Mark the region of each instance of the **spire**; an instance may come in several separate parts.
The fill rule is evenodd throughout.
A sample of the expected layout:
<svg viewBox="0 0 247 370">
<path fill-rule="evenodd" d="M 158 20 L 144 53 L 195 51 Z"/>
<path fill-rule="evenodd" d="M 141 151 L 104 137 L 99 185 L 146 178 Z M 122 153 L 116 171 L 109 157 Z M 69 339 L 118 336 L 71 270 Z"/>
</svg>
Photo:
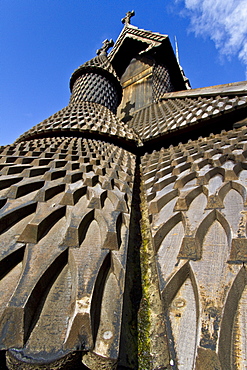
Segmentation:
<svg viewBox="0 0 247 370">
<path fill-rule="evenodd" d="M 175 40 L 176 54 L 176 58 L 179 65 L 180 65 L 179 58 L 178 44 L 176 36 L 175 35 Z"/>
<path fill-rule="evenodd" d="M 127 12 L 125 17 L 121 19 L 122 23 L 126 25 L 129 25 L 130 23 L 130 19 L 135 15 L 135 11 L 133 10 L 131 11 L 129 11 Z"/>
<path fill-rule="evenodd" d="M 184 71 L 181 65 L 180 64 L 179 57 L 178 44 L 176 36 L 175 35 L 175 40 L 176 56 L 177 62 L 179 66 L 180 70 L 182 74 L 186 89 L 191 89 L 190 81 L 189 80 L 185 75 Z"/>
<path fill-rule="evenodd" d="M 97 56 L 98 55 L 103 56 L 107 56 L 107 52 L 111 46 L 112 47 L 114 45 L 114 41 L 111 39 L 109 40 L 107 39 L 103 41 L 103 46 L 99 49 L 96 51 Z"/>
</svg>

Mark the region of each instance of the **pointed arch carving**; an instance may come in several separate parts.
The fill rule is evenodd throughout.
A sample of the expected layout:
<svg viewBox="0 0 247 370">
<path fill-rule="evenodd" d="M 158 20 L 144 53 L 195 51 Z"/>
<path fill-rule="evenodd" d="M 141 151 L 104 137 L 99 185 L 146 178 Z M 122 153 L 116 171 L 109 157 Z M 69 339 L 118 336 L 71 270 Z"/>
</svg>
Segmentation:
<svg viewBox="0 0 247 370">
<path fill-rule="evenodd" d="M 197 320 L 199 316 L 199 296 L 197 284 L 196 279 L 190 265 L 190 262 L 188 261 L 172 276 L 170 280 L 162 291 L 161 293 L 165 310 L 167 309 L 176 295 L 178 291 L 184 283 L 188 277 L 191 279 L 197 303 Z"/>
<path fill-rule="evenodd" d="M 217 220 L 220 223 L 224 230 L 226 234 L 228 242 L 228 245 L 230 245 L 232 236 L 230 227 L 227 221 L 223 215 L 217 210 L 215 209 L 207 215 L 203 220 L 198 228 L 196 233 L 195 236 L 196 241 L 200 247 L 201 249 L 202 247 L 203 241 L 210 227 L 213 223 L 213 222 Z"/>
<path fill-rule="evenodd" d="M 183 196 L 178 199 L 176 204 L 174 208 L 175 211 L 186 211 L 188 210 L 190 205 L 194 199 L 202 193 L 207 197 L 208 195 L 208 190 L 205 186 L 201 185 L 193 189 L 187 193 Z"/>
<path fill-rule="evenodd" d="M 177 180 L 174 185 L 174 189 L 181 189 L 190 181 L 194 179 L 196 179 L 197 175 L 197 173 L 196 172 L 192 172 L 188 174 Z"/>
<path fill-rule="evenodd" d="M 100 320 L 101 306 L 105 285 L 111 266 L 112 262 L 111 253 L 110 251 L 106 256 L 99 270 L 95 283 L 93 291 L 91 304 L 90 309 L 91 324 L 92 330 L 93 342 L 95 343 L 100 323 Z"/>
<path fill-rule="evenodd" d="M 234 166 L 235 172 L 238 176 L 241 174 L 241 171 L 246 170 L 247 170 L 247 163 L 243 162 L 239 162 L 241 163 L 237 163 L 235 167 Z M 247 149 L 244 153 L 243 151 L 243 155 L 245 153 L 247 153 Z"/>
<path fill-rule="evenodd" d="M 38 314 L 41 310 L 41 306 L 43 306 L 45 302 L 45 298 L 47 295 L 55 279 L 60 273 L 68 261 L 68 251 L 66 248 L 61 254 L 57 256 L 44 273 L 39 280 L 35 286 L 28 300 L 25 308 L 24 327 L 25 331 L 25 335 L 24 339 L 26 341 L 30 334 L 38 319 Z M 40 305 L 39 309 L 36 308 Z"/>
<path fill-rule="evenodd" d="M 173 176 L 169 176 L 164 179 L 160 181 L 159 180 L 153 184 L 152 185 L 152 192 L 156 192 L 161 190 L 167 186 L 168 185 L 176 181 L 177 177 L 176 175 L 171 175 Z M 146 188 L 146 185 L 145 186 Z"/>
<path fill-rule="evenodd" d="M 178 213 L 171 217 L 167 222 L 160 226 L 156 233 L 155 234 L 153 240 L 154 238 L 154 242 L 155 252 L 157 253 L 162 242 L 168 233 L 181 221 L 182 221 L 185 230 L 186 223 L 184 215 L 183 216 L 182 212 L 178 212 Z"/>
<path fill-rule="evenodd" d="M 30 335 L 39 317 L 42 308 L 45 303 L 46 297 L 55 279 L 68 261 L 68 251 L 67 249 L 58 254 L 46 269 L 38 275 L 33 284 L 30 292 L 22 291 L 22 278 L 25 277 L 26 272 L 24 269 L 15 292 L 10 301 L 8 306 L 5 309 L 0 325 L 0 330 L 6 330 L 10 334 L 4 338 L 4 343 L 1 343 L 1 347 L 10 346 L 23 347 Z M 28 256 L 26 256 L 26 265 L 28 269 Z"/>
<path fill-rule="evenodd" d="M 209 158 L 204 158 L 203 154 L 199 157 L 203 159 L 199 161 L 195 163 L 195 161 L 192 165 L 192 168 L 198 171 L 199 171 L 204 167 L 208 165 L 214 166 L 213 165 L 213 160 Z"/>
<path fill-rule="evenodd" d="M 124 273 L 122 265 L 116 256 L 117 252 L 113 251 L 109 253 L 110 257 L 110 263 L 104 283 L 104 288 L 102 294 L 101 301 L 95 297 L 95 304 L 99 307 L 99 311 L 95 315 L 99 324 L 97 330 L 97 334 L 94 338 L 94 348 L 93 353 L 104 358 L 108 358 L 117 359 L 116 345 L 118 345 L 120 338 L 120 333 L 121 327 L 117 321 L 116 323 L 116 316 L 120 317 L 122 311 L 123 301 Z M 114 338 L 114 340 L 106 340 L 106 336 L 111 337 L 108 339 Z"/>
<path fill-rule="evenodd" d="M 81 221 L 78 230 L 78 237 L 79 245 L 82 243 L 86 236 L 86 234 L 91 223 L 94 219 L 94 210 L 87 212 L 86 214 Z"/>
<path fill-rule="evenodd" d="M 177 368 L 188 369 L 192 370 L 195 359 L 198 333 L 199 311 L 199 297 L 197 284 L 189 262 L 187 262 L 182 266 L 170 280 L 162 292 L 163 303 L 165 312 L 165 317 L 167 329 L 168 340 L 171 356 L 176 364 Z M 190 320 L 189 339 L 186 332 L 186 338 L 188 338 L 191 347 L 189 353 L 187 348 L 185 351 L 184 345 L 181 346 L 181 340 L 184 341 L 185 334 L 183 334 L 187 324 L 188 320 Z M 191 296 L 191 292 L 188 297 L 188 286 L 192 289 L 194 298 Z M 193 309 L 193 315 L 189 309 L 188 311 L 188 306 Z M 181 292 L 182 296 L 177 294 Z"/>
<path fill-rule="evenodd" d="M 219 358 L 223 369 L 231 369 L 232 367 L 231 361 L 232 345 L 232 338 L 233 338 L 232 334 L 233 330 L 234 320 L 236 313 L 242 294 L 247 283 L 247 275 L 245 267 L 243 266 L 237 275 L 229 291 L 225 305 L 222 320 L 220 333 L 219 340 Z"/>
<path fill-rule="evenodd" d="M 189 262 L 187 262 L 187 263 L 183 265 L 181 269 L 179 269 L 177 273 L 171 278 L 162 292 L 162 296 L 164 305 L 164 308 L 167 309 L 175 296 L 177 292 L 189 275 Z"/>
<path fill-rule="evenodd" d="M 224 199 L 228 192 L 232 189 L 237 191 L 241 196 L 245 205 L 246 201 L 246 197 L 247 195 L 246 189 L 243 185 L 234 181 L 229 181 L 229 182 L 221 186 L 219 190 L 218 189 L 218 194 L 222 202 L 224 201 Z"/>
<path fill-rule="evenodd" d="M 0 262 L 0 287 L 1 295 L 0 293 L 1 298 L 0 317 L 0 331 L 2 331 L 1 322 L 4 318 L 4 314 L 10 300 L 15 290 L 21 275 L 23 266 L 23 262 L 25 250 L 25 245 L 20 243 L 15 246 L 15 250 L 9 250 L 4 255 Z M 4 344 L 5 340 L 1 334 L 0 337 L 0 349 Z"/>
<path fill-rule="evenodd" d="M 223 177 L 223 181 L 224 181 L 225 175 L 225 169 L 220 167 L 216 167 L 210 170 L 204 175 L 206 180 L 207 180 L 207 184 L 208 183 L 210 179 L 211 179 L 217 175 L 221 175 Z"/>
<path fill-rule="evenodd" d="M 104 289 L 105 274 L 108 275 L 108 262 L 107 257 L 109 254 L 109 250 L 101 250 L 101 232 L 97 221 L 93 220 L 90 224 L 85 240 L 81 243 L 80 248 L 71 248 L 69 252 L 69 266 L 71 267 L 72 275 L 72 286 L 73 286 L 71 299 L 72 305 L 72 312 L 71 312 L 64 345 L 66 349 L 73 349 L 73 348 L 89 350 L 93 348 L 93 337 L 91 313 L 91 308 L 93 296 L 94 295 L 98 296 L 96 300 L 101 301 L 102 289 Z M 97 316 L 93 324 L 95 327 L 95 334 L 97 331 Z M 98 312 L 96 308 L 94 309 Z"/>
<path fill-rule="evenodd" d="M 174 190 L 164 194 L 160 197 L 155 198 L 153 201 L 151 201 L 149 209 L 151 213 L 157 213 L 169 202 L 177 196 L 178 196 L 179 192 L 178 189 L 174 189 Z"/>
</svg>

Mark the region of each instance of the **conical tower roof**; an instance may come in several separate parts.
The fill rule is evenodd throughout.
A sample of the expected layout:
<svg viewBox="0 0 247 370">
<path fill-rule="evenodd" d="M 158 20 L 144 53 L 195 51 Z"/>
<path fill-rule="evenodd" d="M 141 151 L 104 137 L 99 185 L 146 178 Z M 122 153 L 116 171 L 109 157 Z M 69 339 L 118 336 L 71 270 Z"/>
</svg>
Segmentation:
<svg viewBox="0 0 247 370">
<path fill-rule="evenodd" d="M 97 51 L 98 55 L 80 66 L 73 72 L 70 81 L 71 96 L 68 106 L 33 127 L 18 138 L 17 142 L 28 139 L 44 137 L 55 135 L 75 135 L 79 136 L 83 133 L 111 137 L 117 139 L 127 139 L 129 143 L 139 141 L 136 133 L 125 123 L 120 121 L 115 115 L 116 109 L 121 100 L 122 94 L 122 89 L 119 80 L 113 67 L 106 54 L 107 45 L 112 43 L 105 39 L 104 45 L 101 49 Z"/>
</svg>

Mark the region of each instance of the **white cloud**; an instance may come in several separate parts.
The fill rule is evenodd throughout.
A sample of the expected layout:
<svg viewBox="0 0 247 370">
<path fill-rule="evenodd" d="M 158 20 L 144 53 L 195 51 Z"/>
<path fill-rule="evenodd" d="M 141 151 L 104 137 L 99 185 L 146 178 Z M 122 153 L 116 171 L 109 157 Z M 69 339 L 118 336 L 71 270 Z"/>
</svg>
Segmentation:
<svg viewBox="0 0 247 370">
<path fill-rule="evenodd" d="M 191 21 L 191 30 L 197 35 L 209 36 L 215 43 L 216 47 L 222 55 L 225 55 L 229 57 L 236 55 L 247 67 L 247 0 L 182 0 L 184 4 Z"/>
</svg>

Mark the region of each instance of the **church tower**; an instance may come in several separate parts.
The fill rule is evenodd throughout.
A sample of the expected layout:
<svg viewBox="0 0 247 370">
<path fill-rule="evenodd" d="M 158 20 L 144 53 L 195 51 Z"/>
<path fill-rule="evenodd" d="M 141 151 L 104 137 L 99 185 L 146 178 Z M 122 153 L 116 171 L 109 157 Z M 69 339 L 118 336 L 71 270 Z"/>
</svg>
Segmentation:
<svg viewBox="0 0 247 370">
<path fill-rule="evenodd" d="M 174 54 L 168 36 L 137 28 L 131 24 L 132 10 L 122 20 L 124 26 L 116 42 L 105 40 L 94 58 L 77 68 L 70 78 L 71 97 L 67 106 L 23 134 L 12 144 L 0 148 L 0 367 L 4 369 L 90 369 L 95 370 L 176 369 L 180 370 L 241 369 L 246 367 L 246 332 L 247 278 L 245 266 L 247 259 L 247 237 L 246 233 L 247 211 L 247 139 L 247 83 L 241 82 L 193 90 Z"/>
</svg>

